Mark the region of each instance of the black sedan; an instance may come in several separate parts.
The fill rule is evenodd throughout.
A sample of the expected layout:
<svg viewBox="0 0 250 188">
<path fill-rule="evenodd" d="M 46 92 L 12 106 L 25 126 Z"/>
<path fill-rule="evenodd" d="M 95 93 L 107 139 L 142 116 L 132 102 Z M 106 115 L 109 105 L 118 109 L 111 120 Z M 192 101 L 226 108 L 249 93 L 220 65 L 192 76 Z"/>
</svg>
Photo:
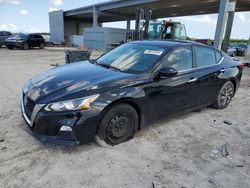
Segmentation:
<svg viewBox="0 0 250 188">
<path fill-rule="evenodd" d="M 42 49 L 45 47 L 45 39 L 43 38 L 41 34 L 24 34 L 20 33 L 12 37 L 10 37 L 5 40 L 5 44 L 7 48 L 11 49 L 16 48 L 27 50 L 34 47 L 38 47 Z"/>
<path fill-rule="evenodd" d="M 95 60 L 67 64 L 50 70 L 31 79 L 23 87 L 21 98 L 21 109 L 24 119 L 34 135 L 43 141 L 47 142 L 73 145 L 90 142 L 95 138 L 99 144 L 115 145 L 126 141 L 132 138 L 137 130 L 146 126 L 158 119 L 189 111 L 193 111 L 211 105 L 218 109 L 223 109 L 228 106 L 239 86 L 242 75 L 243 65 L 231 58 L 226 54 L 216 49 L 197 43 L 173 41 L 135 41 L 121 46 Z"/>
</svg>

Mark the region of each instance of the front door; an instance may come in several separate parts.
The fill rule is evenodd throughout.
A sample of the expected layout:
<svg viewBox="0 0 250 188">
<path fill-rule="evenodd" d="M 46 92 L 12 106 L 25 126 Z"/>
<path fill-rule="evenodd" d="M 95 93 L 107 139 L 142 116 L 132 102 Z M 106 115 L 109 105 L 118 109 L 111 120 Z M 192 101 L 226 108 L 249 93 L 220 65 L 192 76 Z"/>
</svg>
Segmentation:
<svg viewBox="0 0 250 188">
<path fill-rule="evenodd" d="M 151 83 L 148 88 L 149 106 L 149 119 L 153 119 L 161 117 L 166 117 L 173 114 L 197 106 L 197 76 L 192 69 L 194 65 L 192 47 L 188 46 L 189 47 L 181 47 L 176 49 L 170 54 L 165 57 L 162 62 L 161 67 L 170 67 L 175 68 L 178 72 L 177 76 L 170 78 L 165 77 L 153 78 Z"/>
</svg>

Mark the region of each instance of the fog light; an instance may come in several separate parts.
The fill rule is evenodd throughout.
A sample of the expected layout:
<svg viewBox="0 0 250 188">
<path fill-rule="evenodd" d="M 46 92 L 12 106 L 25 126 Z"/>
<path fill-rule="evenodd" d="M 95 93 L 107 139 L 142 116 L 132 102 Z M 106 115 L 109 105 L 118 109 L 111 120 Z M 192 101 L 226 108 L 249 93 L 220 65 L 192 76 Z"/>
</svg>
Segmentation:
<svg viewBox="0 0 250 188">
<path fill-rule="evenodd" d="M 61 131 L 72 131 L 72 128 L 68 126 L 65 126 L 65 125 L 61 127 L 60 130 Z"/>
</svg>

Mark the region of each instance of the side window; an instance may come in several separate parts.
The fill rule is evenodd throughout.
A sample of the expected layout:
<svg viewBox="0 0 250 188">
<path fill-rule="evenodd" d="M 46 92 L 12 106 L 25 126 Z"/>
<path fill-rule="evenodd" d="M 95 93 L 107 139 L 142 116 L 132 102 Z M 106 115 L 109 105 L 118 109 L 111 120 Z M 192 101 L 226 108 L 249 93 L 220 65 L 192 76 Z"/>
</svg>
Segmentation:
<svg viewBox="0 0 250 188">
<path fill-rule="evenodd" d="M 184 25 L 180 24 L 176 24 L 175 29 L 175 36 L 177 39 L 184 40 L 186 39 L 186 33 Z"/>
<path fill-rule="evenodd" d="M 181 30 L 180 32 L 181 27 L 180 29 L 180 24 L 177 24 L 174 29 L 175 34 L 175 38 L 180 39 L 181 35 L 180 37 Z"/>
<path fill-rule="evenodd" d="M 219 63 L 220 59 L 221 61 L 222 56 L 221 52 L 220 52 L 216 50 L 215 49 L 215 54 L 217 63 Z"/>
<path fill-rule="evenodd" d="M 34 35 L 36 39 L 40 39 L 43 38 L 39 35 Z"/>
<path fill-rule="evenodd" d="M 192 52 L 192 48 L 190 47 L 180 47 L 172 52 L 171 54 L 164 58 L 163 63 L 163 67 L 170 67 L 174 68 L 178 71 L 180 71 L 190 69 L 193 67 L 193 61 Z"/>
<path fill-rule="evenodd" d="M 186 38 L 186 33 L 185 26 L 183 25 L 181 25 L 180 31 L 180 35 L 181 39 L 185 40 Z"/>
<path fill-rule="evenodd" d="M 211 65 L 215 65 L 216 64 L 216 60 L 215 56 L 214 49 L 207 47 L 201 46 L 197 46 L 195 47 L 196 57 L 197 67 L 202 67 Z"/>
</svg>

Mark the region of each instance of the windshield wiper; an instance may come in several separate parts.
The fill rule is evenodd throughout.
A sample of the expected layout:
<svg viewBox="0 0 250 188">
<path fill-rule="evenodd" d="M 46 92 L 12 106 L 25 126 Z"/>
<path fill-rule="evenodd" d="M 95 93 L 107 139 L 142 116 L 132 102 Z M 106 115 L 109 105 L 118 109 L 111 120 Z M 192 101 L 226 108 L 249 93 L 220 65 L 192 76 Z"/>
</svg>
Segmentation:
<svg viewBox="0 0 250 188">
<path fill-rule="evenodd" d="M 117 71 L 122 72 L 122 70 L 118 68 L 107 64 L 103 64 L 97 63 L 99 65 L 109 69 L 113 69 Z"/>
</svg>

